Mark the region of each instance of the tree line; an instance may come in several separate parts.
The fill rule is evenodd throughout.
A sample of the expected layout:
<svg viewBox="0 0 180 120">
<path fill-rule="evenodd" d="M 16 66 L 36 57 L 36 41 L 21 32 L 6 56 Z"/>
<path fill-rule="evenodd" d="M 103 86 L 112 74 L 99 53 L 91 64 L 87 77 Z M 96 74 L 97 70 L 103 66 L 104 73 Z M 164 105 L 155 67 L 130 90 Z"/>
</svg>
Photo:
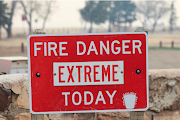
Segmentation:
<svg viewBox="0 0 180 120">
<path fill-rule="evenodd" d="M 12 20 L 14 15 L 15 9 L 18 3 L 21 7 L 20 11 L 21 10 L 22 10 L 24 14 L 24 19 L 27 23 L 29 28 L 29 34 L 33 33 L 32 32 L 32 17 L 35 13 L 43 20 L 42 29 L 46 28 L 45 27 L 45 25 L 49 17 L 53 10 L 52 11 L 53 4 L 56 2 L 51 0 L 49 1 L 42 1 L 44 2 L 36 1 L 10 1 L 9 3 L 9 7 L 4 1 L 0 1 L 0 40 L 1 38 L 1 29 L 2 27 L 6 30 L 7 34 L 7 38 L 11 38 L 12 36 Z"/>
<path fill-rule="evenodd" d="M 169 21 L 170 27 L 170 31 L 172 31 L 173 30 L 176 23 L 177 18 L 175 13 L 174 2 L 172 2 L 170 8 L 168 5 L 166 1 L 136 1 L 136 3 L 131 1 L 86 1 L 85 6 L 85 7 L 79 10 L 82 17 L 84 21 L 90 23 L 89 33 L 90 32 L 92 32 L 93 24 L 99 25 L 108 21 L 109 25 L 108 30 L 108 32 L 111 32 L 111 28 L 112 26 L 116 26 L 118 27 L 118 31 L 120 31 L 120 27 L 122 24 L 125 32 L 127 28 L 127 24 L 131 25 L 133 22 L 137 20 L 141 22 L 143 27 L 146 27 L 146 24 L 149 23 L 153 26 L 151 32 L 154 32 L 157 24 L 159 20 L 165 16 L 170 12 L 171 12 L 170 20 Z"/>
<path fill-rule="evenodd" d="M 130 1 L 85 1 L 85 7 L 79 10 L 81 16 L 84 21 L 91 24 L 90 25 L 89 32 L 92 32 L 93 26 L 93 24 L 99 25 L 108 21 L 109 25 L 108 26 L 108 32 L 112 32 L 112 26 L 117 26 L 119 32 L 122 24 L 125 32 L 127 28 L 127 25 L 131 25 L 133 22 L 137 20 L 141 22 L 143 27 L 146 27 L 146 22 L 150 23 L 153 27 L 151 31 L 154 32 L 159 19 L 163 18 L 166 14 L 170 12 L 170 18 L 169 22 L 170 26 L 170 31 L 173 31 L 175 25 L 177 20 L 176 11 L 174 7 L 174 2 L 172 2 L 170 6 L 168 6 L 166 1 L 138 1 L 134 2 Z M 0 39 L 1 37 L 1 28 L 4 28 L 6 30 L 8 38 L 12 37 L 12 21 L 17 4 L 21 6 L 21 10 L 23 11 L 26 23 L 28 24 L 29 30 L 29 34 L 31 34 L 32 30 L 32 16 L 36 13 L 43 21 L 42 28 L 44 29 L 47 21 L 52 12 L 54 1 L 50 0 L 51 1 L 45 1 L 41 2 L 37 1 L 10 1 L 9 3 L 9 7 L 4 1 L 0 1 Z"/>
</svg>

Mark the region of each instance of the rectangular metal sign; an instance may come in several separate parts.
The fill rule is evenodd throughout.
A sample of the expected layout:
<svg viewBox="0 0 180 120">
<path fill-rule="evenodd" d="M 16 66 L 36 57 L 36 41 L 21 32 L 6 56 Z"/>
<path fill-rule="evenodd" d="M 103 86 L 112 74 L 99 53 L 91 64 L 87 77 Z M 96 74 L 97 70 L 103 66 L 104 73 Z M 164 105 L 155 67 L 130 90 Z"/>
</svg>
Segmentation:
<svg viewBox="0 0 180 120">
<path fill-rule="evenodd" d="M 29 87 L 30 109 L 31 113 L 36 114 L 59 113 L 72 113 L 95 112 L 131 111 L 144 111 L 148 109 L 149 94 L 148 90 L 148 41 L 146 32 L 127 32 L 125 33 L 107 33 L 85 34 L 75 34 L 53 35 L 43 34 L 31 35 L 27 38 L 28 42 L 28 57 Z"/>
</svg>

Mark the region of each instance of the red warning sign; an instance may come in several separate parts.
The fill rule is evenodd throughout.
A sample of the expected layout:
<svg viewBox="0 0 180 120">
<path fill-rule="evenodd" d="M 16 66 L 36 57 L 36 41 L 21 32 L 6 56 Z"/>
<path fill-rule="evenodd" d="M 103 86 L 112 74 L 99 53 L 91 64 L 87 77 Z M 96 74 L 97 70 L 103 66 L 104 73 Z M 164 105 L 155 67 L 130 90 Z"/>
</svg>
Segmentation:
<svg viewBox="0 0 180 120">
<path fill-rule="evenodd" d="M 33 114 L 61 113 L 70 113 L 93 112 L 128 111 L 143 111 L 148 109 L 148 66 L 147 59 L 148 53 L 147 34 L 143 32 L 134 32 L 130 33 L 84 34 L 49 35 L 45 34 L 30 35 L 28 38 L 28 50 L 29 72 L 30 98 L 30 109 Z"/>
</svg>

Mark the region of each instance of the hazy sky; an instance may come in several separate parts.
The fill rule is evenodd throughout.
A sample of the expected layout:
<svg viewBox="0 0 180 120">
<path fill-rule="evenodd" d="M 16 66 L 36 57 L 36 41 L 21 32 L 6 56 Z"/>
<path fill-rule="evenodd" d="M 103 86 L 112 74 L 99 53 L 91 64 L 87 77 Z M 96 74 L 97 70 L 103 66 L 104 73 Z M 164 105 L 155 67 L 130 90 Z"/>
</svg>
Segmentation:
<svg viewBox="0 0 180 120">
<path fill-rule="evenodd" d="M 51 18 L 47 21 L 46 26 L 46 28 L 57 28 L 74 27 L 83 27 L 83 23 L 84 24 L 79 13 L 79 9 L 83 8 L 85 5 L 85 1 L 79 0 L 81 1 L 75 0 L 73 1 L 69 0 L 67 1 L 63 0 L 59 0 L 61 1 L 56 1 L 54 9 L 54 13 L 50 16 Z M 22 22 L 21 17 L 23 13 L 23 12 L 19 7 L 21 7 L 21 5 L 19 4 L 16 6 L 20 9 L 16 10 L 14 19 L 13 20 L 13 27 L 16 28 L 27 27 L 27 23 L 25 22 L 26 21 Z M 32 22 L 33 20 L 33 28 L 41 28 L 42 26 L 42 21 L 38 16 L 34 16 Z M 180 1 L 178 0 L 179 1 L 175 1 L 176 15 L 178 16 L 177 25 L 180 26 L 180 5 Z M 164 25 L 169 25 L 169 14 L 162 18 L 158 23 L 164 22 L 166 24 Z M 141 26 L 140 22 L 136 21 L 137 22 L 133 22 L 133 26 Z M 107 21 L 106 24 L 101 24 L 101 27 L 108 27 Z M 37 20 L 38 18 L 38 22 L 36 23 L 34 22 L 36 18 Z M 170 1 L 169 3 L 171 3 Z"/>
</svg>

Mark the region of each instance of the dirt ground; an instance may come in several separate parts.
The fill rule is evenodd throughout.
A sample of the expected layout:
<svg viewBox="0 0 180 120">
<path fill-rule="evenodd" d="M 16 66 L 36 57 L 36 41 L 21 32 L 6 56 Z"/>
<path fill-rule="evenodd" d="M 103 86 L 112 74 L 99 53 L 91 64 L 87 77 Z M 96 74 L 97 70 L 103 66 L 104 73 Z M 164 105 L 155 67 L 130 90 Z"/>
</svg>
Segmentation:
<svg viewBox="0 0 180 120">
<path fill-rule="evenodd" d="M 169 49 L 171 50 L 149 50 L 148 55 L 149 69 L 164 69 L 179 68 L 180 70 L 180 50 L 173 50 Z M 27 56 L 27 42 L 26 38 L 14 38 L 10 39 L 6 39 L 0 40 L 0 57 L 3 56 Z M 165 45 L 168 47 L 172 46 L 170 44 L 173 39 L 175 42 L 175 47 L 179 47 L 180 45 L 180 34 L 161 34 L 159 35 L 149 35 L 148 37 L 148 41 L 149 47 L 156 46 L 158 46 L 160 41 L 163 40 L 163 42 L 170 43 Z M 23 54 L 21 51 L 21 44 L 23 43 L 25 47 Z"/>
<path fill-rule="evenodd" d="M 149 50 L 148 55 L 148 63 L 149 69 L 167 69 L 176 68 L 180 69 L 180 50 Z"/>
</svg>

